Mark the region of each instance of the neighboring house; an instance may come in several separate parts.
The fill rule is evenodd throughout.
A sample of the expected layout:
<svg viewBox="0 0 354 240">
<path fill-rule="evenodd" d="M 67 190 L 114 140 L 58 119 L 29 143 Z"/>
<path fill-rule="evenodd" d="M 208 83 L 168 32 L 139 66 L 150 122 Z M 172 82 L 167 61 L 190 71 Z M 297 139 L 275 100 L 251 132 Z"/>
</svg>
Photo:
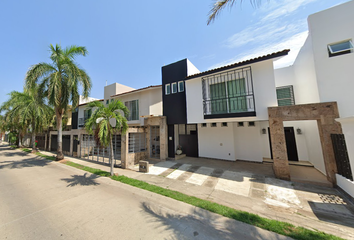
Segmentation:
<svg viewBox="0 0 354 240">
<path fill-rule="evenodd" d="M 80 157 L 96 161 L 108 163 L 109 149 L 97 145 L 97 139 L 93 136 L 88 134 L 84 128 L 85 122 L 92 114 L 96 110 L 88 107 L 88 103 L 94 101 L 101 101 L 105 104 L 117 99 L 123 102 L 130 112 L 129 116 L 125 116 L 128 121 L 129 128 L 125 135 L 118 133 L 113 137 L 114 159 L 121 161 L 122 167 L 126 168 L 135 164 L 140 160 L 151 158 L 162 160 L 166 160 L 167 154 L 167 146 L 165 142 L 167 138 L 166 123 L 165 119 L 162 115 L 162 104 L 161 85 L 157 86 L 151 86 L 139 89 L 134 89 L 118 83 L 115 83 L 104 87 L 104 99 L 88 98 L 84 99 L 80 96 L 79 105 L 72 115 L 72 131 L 63 131 L 63 150 L 66 154 Z M 57 131 L 50 131 L 50 144 L 51 150 L 56 150 Z"/>
<path fill-rule="evenodd" d="M 341 154 L 344 158 L 337 157 L 337 165 L 338 171 L 341 175 L 336 175 L 337 184 L 354 197 L 354 184 L 352 177 L 354 170 L 354 107 L 353 109 L 354 96 L 352 92 L 354 88 L 354 70 L 353 66 L 354 62 L 353 44 L 354 32 L 353 24 L 354 20 L 354 1 L 345 3 L 311 15 L 308 18 L 309 34 L 293 65 L 289 67 L 275 70 L 275 77 L 277 86 L 291 86 L 293 90 L 293 98 L 296 104 L 336 102 L 338 106 L 339 118 L 336 119 L 341 125 L 345 140 L 349 159 L 345 157 L 345 154 Z M 311 123 L 302 123 L 305 129 L 303 134 L 306 139 L 309 158 L 312 152 L 313 163 L 317 169 L 326 174 L 323 163 L 318 144 L 314 143 L 313 139 L 319 136 L 316 128 L 309 128 L 308 124 L 317 125 L 315 121 Z M 338 145 L 345 146 L 344 142 Z M 335 143 L 339 140 L 332 139 Z M 317 153 L 313 154 L 315 148 Z M 341 149 L 334 149 L 338 152 Z"/>
</svg>

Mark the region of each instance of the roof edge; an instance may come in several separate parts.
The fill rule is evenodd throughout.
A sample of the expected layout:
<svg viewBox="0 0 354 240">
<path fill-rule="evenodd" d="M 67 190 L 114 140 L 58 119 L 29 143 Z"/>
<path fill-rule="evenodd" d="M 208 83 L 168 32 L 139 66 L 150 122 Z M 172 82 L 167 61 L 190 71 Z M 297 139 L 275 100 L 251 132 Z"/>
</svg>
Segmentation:
<svg viewBox="0 0 354 240">
<path fill-rule="evenodd" d="M 246 65 L 263 61 L 268 60 L 279 57 L 286 56 L 290 50 L 291 49 L 284 49 L 284 50 L 261 56 L 256 58 L 254 58 L 240 62 L 232 64 L 217 68 L 209 70 L 199 73 L 192 75 L 186 77 L 185 80 L 191 79 L 193 78 L 202 76 L 215 73 L 233 68 Z"/>
<path fill-rule="evenodd" d="M 118 94 L 113 95 L 109 97 L 115 97 L 124 95 L 140 91 L 147 90 L 153 88 L 162 87 L 162 85 L 153 85 L 143 88 L 137 89 L 130 91 Z"/>
</svg>

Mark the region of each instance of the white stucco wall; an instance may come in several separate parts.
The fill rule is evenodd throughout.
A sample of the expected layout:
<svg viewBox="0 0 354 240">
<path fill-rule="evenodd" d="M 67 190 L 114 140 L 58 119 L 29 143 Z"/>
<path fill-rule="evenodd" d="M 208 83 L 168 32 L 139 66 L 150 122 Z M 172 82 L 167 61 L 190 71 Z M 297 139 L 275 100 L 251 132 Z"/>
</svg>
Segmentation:
<svg viewBox="0 0 354 240">
<path fill-rule="evenodd" d="M 140 116 L 157 115 L 162 115 L 162 92 L 161 87 L 155 87 L 157 88 L 146 89 L 146 90 L 129 93 L 125 95 L 115 97 L 112 99 L 117 99 L 123 102 L 123 104 L 128 101 L 137 100 L 139 100 L 139 120 L 129 121 L 128 122 L 129 125 L 139 125 L 143 126 L 144 124 L 144 120 L 145 119 Z"/>
<path fill-rule="evenodd" d="M 201 124 L 198 124 L 198 140 L 199 156 L 202 157 L 213 158 L 234 161 L 236 160 L 235 154 L 234 137 L 233 128 L 234 128 L 232 123 L 229 123 L 227 127 L 222 127 L 221 123 L 217 123 L 217 127 L 211 127 L 211 125 L 207 123 L 207 127 L 201 127 Z"/>
<path fill-rule="evenodd" d="M 354 182 L 338 174 L 336 174 L 337 185 L 345 191 L 352 197 L 354 198 Z"/>
<path fill-rule="evenodd" d="M 354 18 L 354 1 L 350 1 L 348 2 L 320 12 L 310 15 L 308 19 L 309 28 L 312 38 L 312 45 L 320 98 L 320 102 L 337 101 L 341 118 L 352 116 L 354 115 L 354 108 L 351 106 L 354 101 L 354 94 L 352 94 L 354 87 L 354 80 L 353 82 L 354 70 L 353 66 L 354 60 L 354 53 L 351 53 L 333 57 L 328 57 L 327 45 L 330 44 L 354 38 L 354 30 L 353 26 Z"/>
<path fill-rule="evenodd" d="M 187 58 L 187 76 L 189 76 L 195 74 L 200 73 L 200 72 Z"/>
<path fill-rule="evenodd" d="M 259 122 L 255 122 L 255 126 L 248 126 L 248 122 L 244 122 L 244 127 L 238 127 L 237 123 L 233 123 L 234 127 L 235 156 L 239 160 L 258 162 L 263 162 L 263 152 L 261 138 L 261 130 Z"/>
<path fill-rule="evenodd" d="M 277 106 L 277 103 L 274 77 L 273 64 L 272 60 L 267 60 L 269 61 L 264 61 L 250 65 L 252 70 L 252 76 L 254 93 L 255 101 L 256 117 L 236 118 L 214 119 L 205 120 L 203 113 L 202 81 L 201 77 L 190 79 L 185 81 L 186 89 L 187 113 L 187 122 L 190 123 L 217 122 L 247 121 L 268 120 L 268 113 L 267 108 L 270 106 Z M 242 66 L 241 68 L 248 67 L 246 66 Z M 226 72 L 231 70 L 227 70 Z"/>
<path fill-rule="evenodd" d="M 135 90 L 135 89 L 128 86 L 123 85 L 118 83 L 114 83 L 104 87 L 104 103 L 106 103 L 106 100 L 110 100 L 112 95 L 119 94 L 130 91 Z"/>
</svg>

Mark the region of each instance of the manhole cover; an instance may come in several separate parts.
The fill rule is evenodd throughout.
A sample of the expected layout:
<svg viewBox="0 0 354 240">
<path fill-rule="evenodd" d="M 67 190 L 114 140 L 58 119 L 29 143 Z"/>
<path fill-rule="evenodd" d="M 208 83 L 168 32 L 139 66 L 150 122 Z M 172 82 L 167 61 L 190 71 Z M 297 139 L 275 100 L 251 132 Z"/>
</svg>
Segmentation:
<svg viewBox="0 0 354 240">
<path fill-rule="evenodd" d="M 323 203 L 327 203 L 336 204 L 347 205 L 347 203 L 340 197 L 336 195 L 320 194 L 318 194 L 321 199 Z"/>
</svg>

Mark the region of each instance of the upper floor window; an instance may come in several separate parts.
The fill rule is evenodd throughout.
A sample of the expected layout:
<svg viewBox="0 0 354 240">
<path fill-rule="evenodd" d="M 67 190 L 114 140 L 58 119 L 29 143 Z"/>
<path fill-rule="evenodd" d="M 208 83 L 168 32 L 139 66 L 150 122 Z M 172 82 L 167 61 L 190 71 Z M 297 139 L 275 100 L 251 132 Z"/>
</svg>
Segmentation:
<svg viewBox="0 0 354 240">
<path fill-rule="evenodd" d="M 183 92 L 184 90 L 184 82 L 183 81 L 179 81 L 178 84 L 178 92 Z"/>
<path fill-rule="evenodd" d="M 166 84 L 165 87 L 165 95 L 169 95 L 171 92 L 171 88 L 170 84 Z"/>
<path fill-rule="evenodd" d="M 88 110 L 84 110 L 84 121 L 85 121 L 89 118 L 90 118 L 92 113 L 92 109 L 86 109 Z"/>
<path fill-rule="evenodd" d="M 353 51 L 353 45 L 351 41 L 352 40 L 348 40 L 340 42 L 331 44 L 328 45 L 328 51 L 329 57 L 331 57 L 345 54 L 350 53 Z"/>
<path fill-rule="evenodd" d="M 172 86 L 172 93 L 176 93 L 177 91 L 177 83 L 173 83 L 171 84 Z"/>
<path fill-rule="evenodd" d="M 106 100 L 106 104 L 108 105 L 109 104 L 109 100 Z"/>
<path fill-rule="evenodd" d="M 285 86 L 276 88 L 276 92 L 277 96 L 278 106 L 282 106 L 295 105 L 295 101 L 294 97 L 293 86 L 291 85 L 289 86 Z"/>
<path fill-rule="evenodd" d="M 137 120 L 139 120 L 139 100 L 132 100 L 134 101 L 129 101 L 125 102 L 125 105 L 128 109 L 130 113 L 128 117 L 127 118 L 128 121 Z"/>
<path fill-rule="evenodd" d="M 227 114 L 232 113 L 237 114 L 255 111 L 254 104 L 253 87 L 250 66 L 245 68 L 243 68 L 209 76 L 203 78 L 202 82 L 203 86 L 202 85 L 204 108 L 204 115 L 210 115 Z"/>
</svg>

